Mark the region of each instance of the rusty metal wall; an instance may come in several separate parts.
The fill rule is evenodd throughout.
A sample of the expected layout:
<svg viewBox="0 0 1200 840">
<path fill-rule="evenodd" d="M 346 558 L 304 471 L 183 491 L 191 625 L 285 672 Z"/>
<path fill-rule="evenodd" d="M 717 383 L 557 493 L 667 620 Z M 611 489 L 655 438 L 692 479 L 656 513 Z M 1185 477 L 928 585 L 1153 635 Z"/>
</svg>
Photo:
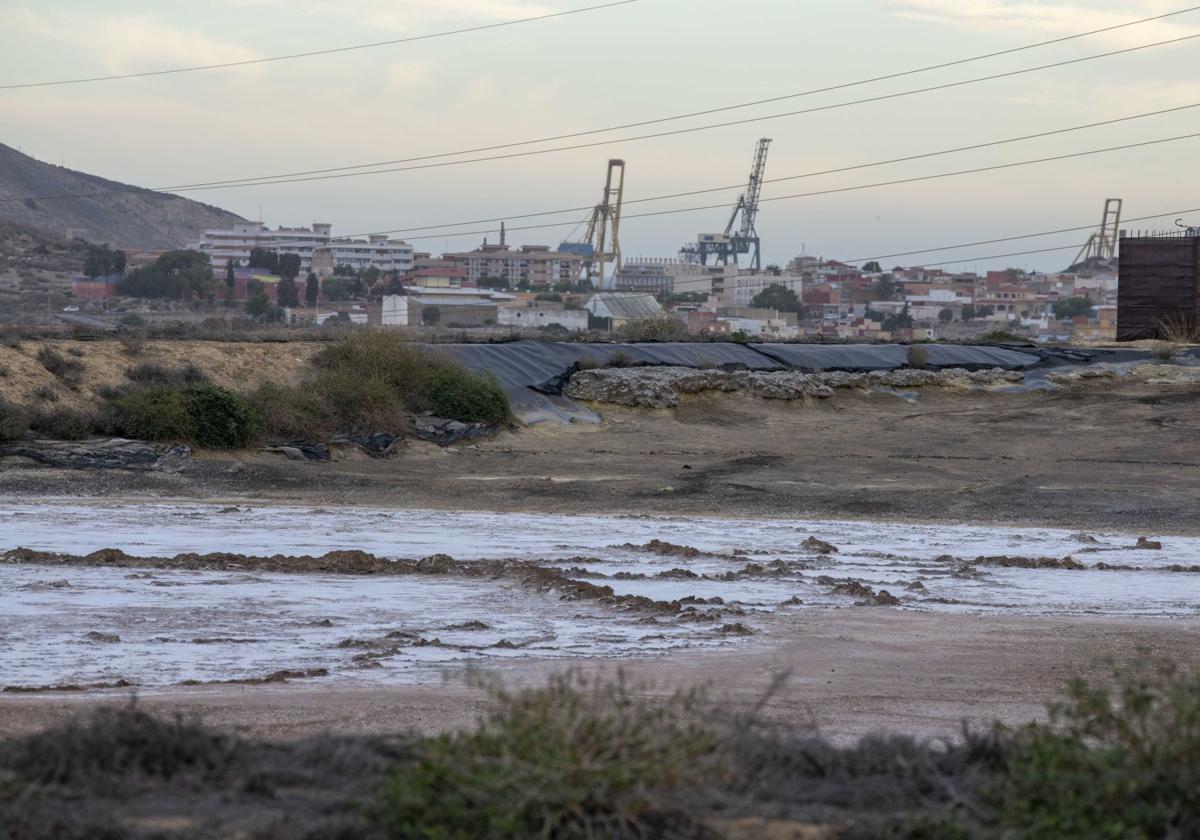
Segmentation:
<svg viewBox="0 0 1200 840">
<path fill-rule="evenodd" d="M 1194 323 L 1200 315 L 1200 236 L 1163 236 L 1124 237 L 1120 238 L 1117 340 L 1126 341 L 1159 337 L 1159 327 L 1164 322 L 1183 320 Z"/>
</svg>

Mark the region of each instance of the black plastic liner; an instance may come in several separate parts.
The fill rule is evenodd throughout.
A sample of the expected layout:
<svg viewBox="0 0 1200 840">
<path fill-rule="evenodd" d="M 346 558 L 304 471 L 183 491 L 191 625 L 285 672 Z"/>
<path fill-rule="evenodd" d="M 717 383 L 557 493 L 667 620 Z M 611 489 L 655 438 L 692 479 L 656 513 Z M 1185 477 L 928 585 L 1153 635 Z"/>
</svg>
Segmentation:
<svg viewBox="0 0 1200 840">
<path fill-rule="evenodd" d="M 601 344 L 523 341 L 501 344 L 437 344 L 431 349 L 448 353 L 473 370 L 491 372 L 508 394 L 514 414 L 526 424 L 552 420 L 563 422 L 599 422 L 598 414 L 561 395 L 562 376 L 582 366 L 635 365 L 666 365 L 698 368 L 717 367 L 766 371 L 796 369 L 800 370 L 859 371 L 890 370 L 906 366 L 909 348 L 898 345 L 743 344 L 727 342 L 696 343 Z M 1041 363 L 1040 356 L 1014 349 L 985 346 L 935 345 L 920 345 L 927 353 L 927 368 L 946 368 L 1023 370 Z"/>
</svg>

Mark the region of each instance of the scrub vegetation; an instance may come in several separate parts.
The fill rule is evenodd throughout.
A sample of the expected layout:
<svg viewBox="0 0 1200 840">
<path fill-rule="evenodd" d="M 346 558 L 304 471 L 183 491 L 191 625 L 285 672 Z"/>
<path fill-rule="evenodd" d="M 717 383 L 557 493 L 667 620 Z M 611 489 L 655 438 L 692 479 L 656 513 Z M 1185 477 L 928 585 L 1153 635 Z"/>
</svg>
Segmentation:
<svg viewBox="0 0 1200 840">
<path fill-rule="evenodd" d="M 731 712 L 699 690 L 657 700 L 624 681 L 592 681 L 571 674 L 553 679 L 546 687 L 516 692 L 491 689 L 493 712 L 472 730 L 434 736 L 322 737 L 299 742 L 261 743 L 183 719 L 161 720 L 131 705 L 100 710 L 33 736 L 0 742 L 0 822 L 11 839 L 242 836 L 261 838 L 590 838 L 803 836 L 837 838 L 1186 838 L 1200 834 L 1200 679 L 1164 665 L 1117 672 L 1111 682 L 1071 682 L 1044 722 L 966 732 L 954 741 L 922 741 L 883 732 L 849 745 L 834 744 L 812 729 L 774 724 L 753 713 Z M 219 799 L 223 804 L 219 818 L 202 804 Z"/>
<path fill-rule="evenodd" d="M 323 442 L 339 434 L 369 436 L 379 432 L 396 435 L 412 430 L 414 414 L 427 412 L 446 419 L 501 425 L 511 418 L 507 396 L 493 377 L 472 372 L 448 356 L 416 345 L 391 332 L 365 331 L 324 347 L 298 383 L 270 382 L 245 393 L 215 384 L 197 365 L 141 361 L 124 369 L 124 382 L 99 387 L 92 405 L 58 403 L 59 391 L 65 388 L 80 396 L 84 362 L 47 347 L 38 352 L 37 361 L 61 383 L 33 392 L 40 403 L 24 407 L 10 402 L 0 403 L 0 441 L 18 440 L 29 429 L 45 437 L 75 441 L 95 435 L 111 435 L 144 440 L 185 443 L 206 449 L 234 449 L 254 446 L 265 440 Z"/>
</svg>

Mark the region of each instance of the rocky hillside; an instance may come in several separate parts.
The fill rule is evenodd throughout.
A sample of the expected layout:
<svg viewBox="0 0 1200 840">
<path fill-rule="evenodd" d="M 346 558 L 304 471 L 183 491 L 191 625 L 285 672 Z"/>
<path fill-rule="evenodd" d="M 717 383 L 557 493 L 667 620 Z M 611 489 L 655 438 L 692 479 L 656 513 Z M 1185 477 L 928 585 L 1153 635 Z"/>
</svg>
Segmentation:
<svg viewBox="0 0 1200 840">
<path fill-rule="evenodd" d="M 199 232 L 207 228 L 226 226 L 242 219 L 225 210 L 177 196 L 154 192 L 39 161 L 0 143 L 0 221 L 8 221 L 38 229 L 55 238 L 79 238 L 96 243 L 108 243 L 121 248 L 154 250 L 182 247 L 198 238 Z M 87 194 L 80 198 L 35 199 L 30 196 L 56 196 L 64 194 Z"/>
</svg>

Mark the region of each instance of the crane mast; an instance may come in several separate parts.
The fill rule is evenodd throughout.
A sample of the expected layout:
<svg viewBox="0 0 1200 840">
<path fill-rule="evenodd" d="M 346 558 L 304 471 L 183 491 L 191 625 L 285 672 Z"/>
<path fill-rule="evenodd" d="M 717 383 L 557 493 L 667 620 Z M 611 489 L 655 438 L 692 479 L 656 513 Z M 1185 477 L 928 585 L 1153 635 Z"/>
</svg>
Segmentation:
<svg viewBox="0 0 1200 840">
<path fill-rule="evenodd" d="M 604 282 L 606 264 L 611 262 L 619 272 L 621 264 L 620 227 L 624 188 L 625 160 L 611 159 L 608 163 L 608 168 L 602 203 L 596 205 L 589 220 L 583 242 L 591 246 L 591 253 L 583 264 L 583 277 L 596 288 L 601 288 Z"/>
<path fill-rule="evenodd" d="M 767 158 L 771 139 L 763 138 L 758 141 L 746 190 L 740 195 L 734 206 L 723 234 L 699 234 L 696 243 L 685 245 L 680 254 L 687 260 L 697 260 L 703 265 L 707 265 L 711 256 L 717 264 L 728 265 L 731 261 L 737 266 L 739 254 L 751 254 L 751 265 L 754 270 L 761 270 L 761 241 L 756 228 L 756 224 Z"/>
</svg>

